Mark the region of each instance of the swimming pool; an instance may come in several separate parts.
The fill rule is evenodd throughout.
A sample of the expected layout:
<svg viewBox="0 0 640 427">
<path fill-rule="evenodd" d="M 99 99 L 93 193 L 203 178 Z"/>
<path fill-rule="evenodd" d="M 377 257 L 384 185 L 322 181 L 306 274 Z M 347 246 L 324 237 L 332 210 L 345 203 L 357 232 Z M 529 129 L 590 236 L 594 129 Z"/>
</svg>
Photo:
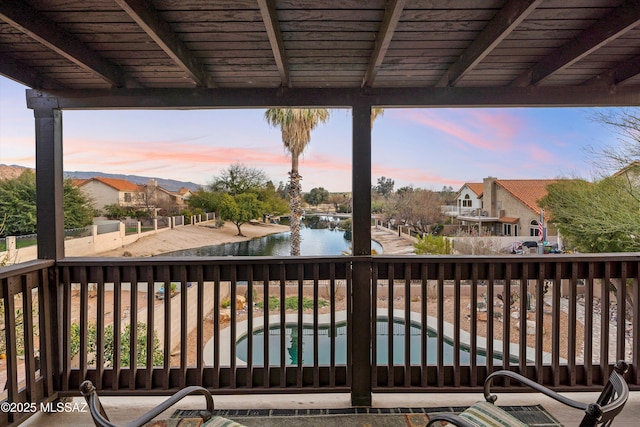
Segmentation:
<svg viewBox="0 0 640 427">
<path fill-rule="evenodd" d="M 403 319 L 394 319 L 391 324 L 386 317 L 378 317 L 376 328 L 376 364 L 387 364 L 389 359 L 389 336 L 393 341 L 393 364 L 398 365 L 404 364 L 405 329 L 405 323 Z M 299 347 L 299 335 L 297 323 L 286 323 L 285 328 L 285 356 L 286 364 L 290 366 L 297 365 L 299 355 L 302 351 L 302 365 L 314 365 L 314 332 L 313 325 L 303 325 L 302 334 L 302 348 Z M 336 323 L 333 333 L 329 324 L 318 325 L 318 365 L 329 365 L 331 361 L 331 335 L 335 336 L 335 347 L 334 362 L 337 366 L 346 364 L 347 358 L 347 327 L 346 322 Z M 276 324 L 270 326 L 268 331 L 269 365 L 274 366 L 280 365 L 281 349 L 281 326 Z M 421 326 L 412 322 L 410 328 L 410 364 L 420 365 L 422 359 L 421 342 Z M 256 365 L 264 365 L 264 354 L 265 332 L 264 328 L 258 328 L 253 331 L 253 340 L 252 363 Z M 437 333 L 427 328 L 427 341 L 426 345 L 427 359 L 427 365 L 436 365 L 438 356 L 438 348 Z M 236 343 L 236 357 L 246 363 L 248 350 L 248 340 L 245 334 Z M 453 364 L 454 349 L 451 341 L 444 339 L 442 348 L 444 364 Z M 470 354 L 467 348 L 460 346 L 460 365 L 469 365 L 471 360 Z M 486 364 L 486 357 L 478 350 L 476 363 L 480 365 Z M 494 364 L 502 364 L 502 359 L 494 356 Z"/>
</svg>

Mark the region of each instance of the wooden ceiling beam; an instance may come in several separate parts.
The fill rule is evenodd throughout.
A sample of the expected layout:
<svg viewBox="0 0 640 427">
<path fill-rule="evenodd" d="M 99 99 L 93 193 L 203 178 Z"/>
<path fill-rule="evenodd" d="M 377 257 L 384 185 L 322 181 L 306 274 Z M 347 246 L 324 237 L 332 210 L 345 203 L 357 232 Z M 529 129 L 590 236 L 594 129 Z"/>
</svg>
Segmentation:
<svg viewBox="0 0 640 427">
<path fill-rule="evenodd" d="M 195 83 L 199 86 L 210 88 L 215 88 L 216 84 L 204 65 L 199 61 L 179 38 L 169 25 L 159 14 L 148 1 L 144 0 L 114 0 L 155 42 L 180 68 L 184 70 Z"/>
<path fill-rule="evenodd" d="M 79 40 L 64 30 L 27 4 L 19 0 L 2 0 L 0 4 L 0 19 L 82 68 L 97 75 L 115 87 L 140 87 L 138 83 L 127 77 L 121 69 L 89 48 Z"/>
<path fill-rule="evenodd" d="M 399 107 L 403 108 L 424 107 L 543 107 L 640 106 L 640 85 L 626 85 L 624 90 L 612 91 L 603 86 L 595 86 L 586 90 L 584 86 L 559 87 L 553 86 L 521 87 L 448 87 L 444 88 L 422 87 L 382 88 L 278 88 L 206 89 L 202 88 L 186 89 L 133 89 L 45 91 L 27 90 L 27 107 L 32 108 L 47 107 L 65 109 L 145 109 L 171 108 L 190 109 L 215 108 L 270 108 L 289 107 L 312 108 L 322 107 L 331 108 L 350 108 L 356 105 L 367 105 L 384 108 Z"/>
<path fill-rule="evenodd" d="M 510 85 L 521 87 L 539 84 L 559 71 L 570 66 L 598 49 L 612 40 L 617 38 L 637 26 L 640 22 L 640 2 L 633 0 L 627 0 L 608 15 L 584 31 L 575 38 L 559 48 L 514 80 Z"/>
<path fill-rule="evenodd" d="M 622 84 L 640 74 L 640 56 L 636 56 L 629 60 L 619 63 L 614 67 L 586 81 L 583 85 L 593 85 L 604 84 L 609 86 Z"/>
<path fill-rule="evenodd" d="M 509 0 L 507 4 L 496 14 L 478 36 L 455 62 L 449 68 L 442 76 L 435 86 L 440 87 L 454 86 L 470 71 L 479 63 L 506 37 L 543 1 L 541 0 Z"/>
<path fill-rule="evenodd" d="M 274 0 L 257 0 L 268 37 L 276 64 L 281 80 L 281 86 L 285 87 L 289 87 L 291 83 L 287 57 L 281 30 L 280 27 Z"/>
<path fill-rule="evenodd" d="M 397 26 L 406 2 L 405 0 L 391 0 L 387 5 L 380 29 L 377 35 L 373 52 L 366 72 L 363 78 L 361 87 L 372 87 L 378 71 L 383 61 Z"/>
<path fill-rule="evenodd" d="M 27 66 L 19 62 L 7 57 L 5 55 L 0 63 L 0 74 L 8 78 L 26 86 L 37 89 L 45 89 L 62 90 L 66 87 L 56 80 L 53 79 L 35 72 Z"/>
</svg>

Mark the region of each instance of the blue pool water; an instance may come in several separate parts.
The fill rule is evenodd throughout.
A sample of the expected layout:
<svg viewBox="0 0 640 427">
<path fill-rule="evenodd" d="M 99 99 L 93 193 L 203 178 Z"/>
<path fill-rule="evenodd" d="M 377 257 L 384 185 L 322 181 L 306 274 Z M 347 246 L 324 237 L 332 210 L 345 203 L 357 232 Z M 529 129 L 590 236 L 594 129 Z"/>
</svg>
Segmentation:
<svg viewBox="0 0 640 427">
<path fill-rule="evenodd" d="M 285 357 L 287 365 L 297 365 L 298 353 L 302 351 L 302 357 L 303 365 L 313 365 L 314 359 L 313 325 L 303 326 L 302 350 L 298 349 L 298 331 L 297 324 L 287 324 L 285 330 L 285 348 L 287 353 Z M 389 321 L 385 318 L 377 318 L 376 363 L 380 365 L 388 363 Z M 403 320 L 394 320 L 393 325 L 393 363 L 397 365 L 404 365 L 404 341 L 405 325 Z M 318 335 L 318 357 L 320 365 L 329 365 L 331 361 L 331 331 L 329 325 L 320 325 Z M 346 364 L 346 358 L 347 332 L 346 323 L 336 324 L 335 333 L 335 361 L 337 365 Z M 270 326 L 268 335 L 269 347 L 269 365 L 280 365 L 280 355 L 281 331 L 279 325 Z M 411 325 L 410 332 L 411 364 L 417 365 L 421 363 L 421 332 L 419 326 Z M 264 329 L 256 329 L 253 334 L 253 355 L 252 364 L 257 365 L 264 365 L 264 342 L 265 338 Z M 438 350 L 437 335 L 428 329 L 427 334 L 427 365 L 433 365 L 437 363 Z M 248 341 L 246 335 L 236 343 L 237 357 L 242 360 L 247 361 Z M 453 364 L 453 345 L 445 339 L 443 347 L 443 359 L 445 364 Z M 470 355 L 467 349 L 460 348 L 460 364 L 465 365 L 470 365 Z M 477 364 L 482 365 L 486 364 L 486 356 L 478 354 L 477 359 Z M 502 360 L 494 357 L 494 364 L 502 364 Z"/>
</svg>

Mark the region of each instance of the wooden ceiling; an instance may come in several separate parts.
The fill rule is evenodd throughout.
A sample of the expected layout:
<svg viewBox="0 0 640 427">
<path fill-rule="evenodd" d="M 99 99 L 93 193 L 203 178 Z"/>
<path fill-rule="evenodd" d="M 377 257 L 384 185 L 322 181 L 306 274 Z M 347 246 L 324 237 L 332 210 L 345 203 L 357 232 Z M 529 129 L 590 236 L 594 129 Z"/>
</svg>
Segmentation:
<svg viewBox="0 0 640 427">
<path fill-rule="evenodd" d="M 160 89 L 194 98 L 198 93 L 223 94 L 221 103 L 243 105 L 261 102 L 237 99 L 255 93 L 299 93 L 287 102 L 324 103 L 339 102 L 341 96 L 371 95 L 378 104 L 404 105 L 640 105 L 640 1 L 595 0 L 215 0 L 1 0 L 0 5 L 0 74 L 33 88 L 77 98 L 79 93 L 94 93 L 153 95 Z"/>
</svg>

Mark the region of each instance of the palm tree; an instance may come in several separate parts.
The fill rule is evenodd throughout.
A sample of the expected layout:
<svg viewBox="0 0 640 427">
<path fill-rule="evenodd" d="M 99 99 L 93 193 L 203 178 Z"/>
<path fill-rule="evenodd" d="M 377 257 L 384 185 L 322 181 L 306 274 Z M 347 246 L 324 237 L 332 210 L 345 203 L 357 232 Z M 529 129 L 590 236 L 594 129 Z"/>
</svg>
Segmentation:
<svg viewBox="0 0 640 427">
<path fill-rule="evenodd" d="M 301 205 L 301 176 L 298 170 L 299 157 L 310 142 L 311 132 L 320 122 L 325 123 L 331 114 L 325 109 L 294 109 L 268 109 L 265 113 L 265 119 L 271 126 L 280 128 L 282 133 L 282 139 L 285 148 L 291 156 L 292 166 L 289 173 L 290 179 L 289 190 L 291 245 L 291 256 L 300 256 L 300 222 L 303 212 Z"/>
<path fill-rule="evenodd" d="M 372 108 L 371 111 L 371 128 L 373 128 L 374 121 L 379 117 L 383 115 L 384 115 L 384 109 L 382 108 Z"/>
</svg>

